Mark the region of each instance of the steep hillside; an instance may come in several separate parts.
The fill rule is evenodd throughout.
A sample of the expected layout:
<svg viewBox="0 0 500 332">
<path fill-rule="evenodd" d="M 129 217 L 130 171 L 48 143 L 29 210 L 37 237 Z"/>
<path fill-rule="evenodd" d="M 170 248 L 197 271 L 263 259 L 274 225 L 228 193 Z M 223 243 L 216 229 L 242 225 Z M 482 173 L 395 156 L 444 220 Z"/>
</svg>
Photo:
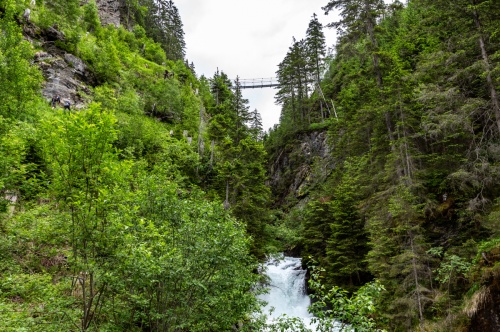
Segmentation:
<svg viewBox="0 0 500 332">
<path fill-rule="evenodd" d="M 295 41 L 279 66 L 277 102 L 282 106 L 281 123 L 269 135 L 265 144 L 271 158 L 268 168 L 277 204 L 283 211 L 283 219 L 276 223 L 277 235 L 287 248 L 299 248 L 304 261 L 321 269 L 322 282 L 333 289 L 339 286 L 352 293 L 375 280 L 387 289 L 378 296 L 376 320 L 378 325 L 392 331 L 424 330 L 441 331 L 496 331 L 498 312 L 497 276 L 495 255 L 498 239 L 500 187 L 499 156 L 500 137 L 499 62 L 498 8 L 490 1 L 436 1 L 418 0 L 390 3 L 371 1 L 326 1 L 324 10 L 340 12 L 340 18 L 329 25 L 339 30 L 339 40 L 331 59 L 325 58 L 322 34 L 313 17 L 305 38 Z M 326 145 L 316 148 L 317 154 L 309 154 L 316 128 L 325 128 Z M 325 66 L 326 72 L 319 85 L 314 81 Z"/>
<path fill-rule="evenodd" d="M 199 78 L 183 59 L 182 23 L 178 22 L 168 31 L 155 29 L 177 13 L 173 1 L 160 8 L 157 2 L 82 1 L 77 0 L 31 1 L 0 0 L 0 258 L 0 331 L 7 331 L 230 331 L 259 309 L 253 290 L 258 287 L 256 256 L 263 256 L 263 221 L 267 213 L 268 191 L 264 184 L 264 150 L 257 138 L 262 135 L 259 128 L 250 128 L 238 115 L 247 107 L 241 97 L 229 88 L 232 82 L 219 81 L 222 74 L 217 72 L 213 79 Z M 212 92 L 216 87 L 225 91 L 226 107 L 218 106 Z M 236 99 L 240 101 L 238 110 L 231 107 Z"/>
</svg>

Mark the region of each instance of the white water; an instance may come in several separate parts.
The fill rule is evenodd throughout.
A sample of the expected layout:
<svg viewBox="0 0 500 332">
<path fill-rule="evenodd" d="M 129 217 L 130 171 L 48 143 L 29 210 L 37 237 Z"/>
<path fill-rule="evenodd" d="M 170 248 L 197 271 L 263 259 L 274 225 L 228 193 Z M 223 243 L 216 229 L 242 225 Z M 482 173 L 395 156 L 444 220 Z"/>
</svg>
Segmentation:
<svg viewBox="0 0 500 332">
<path fill-rule="evenodd" d="M 269 323 L 285 313 L 288 317 L 294 317 L 301 318 L 305 325 L 314 330 L 310 321 L 312 316 L 307 310 L 310 304 L 310 299 L 307 295 L 305 281 L 306 270 L 302 270 L 300 258 L 288 257 L 284 257 L 281 260 L 271 259 L 266 263 L 266 269 L 265 273 L 270 279 L 269 293 L 258 296 L 268 303 L 263 311 L 269 318 Z M 269 313 L 272 307 L 275 310 Z"/>
</svg>

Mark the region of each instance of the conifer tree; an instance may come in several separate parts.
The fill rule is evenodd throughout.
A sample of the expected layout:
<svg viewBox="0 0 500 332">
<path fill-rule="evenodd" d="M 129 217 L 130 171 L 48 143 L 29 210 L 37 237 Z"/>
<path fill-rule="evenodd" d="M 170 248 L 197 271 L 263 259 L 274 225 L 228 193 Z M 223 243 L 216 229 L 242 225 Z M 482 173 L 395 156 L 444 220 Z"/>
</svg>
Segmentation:
<svg viewBox="0 0 500 332">
<path fill-rule="evenodd" d="M 261 140 L 263 135 L 263 129 L 262 118 L 260 114 L 257 109 L 254 109 L 254 111 L 250 113 L 250 123 L 249 121 L 251 136 L 256 140 Z"/>
<path fill-rule="evenodd" d="M 309 24 L 306 34 L 306 39 L 305 41 L 308 55 L 307 62 L 308 73 L 310 76 L 310 80 L 316 89 L 320 88 L 320 77 L 323 66 L 324 58 L 326 54 L 325 37 L 322 30 L 323 26 L 319 21 L 315 13 Z M 323 111 L 323 102 L 321 98 L 320 107 L 321 119 L 325 118 L 325 115 Z"/>
<path fill-rule="evenodd" d="M 422 0 L 422 3 L 434 9 L 434 14 L 431 18 L 435 24 L 440 24 L 436 21 L 447 22 L 448 26 L 442 28 L 443 33 L 440 37 L 448 39 L 452 44 L 451 52 L 458 54 L 465 51 L 469 56 L 465 58 L 457 58 L 461 63 L 454 62 L 465 70 L 475 72 L 482 77 L 481 84 L 482 91 L 472 91 L 488 102 L 489 116 L 496 127 L 495 130 L 500 134 L 500 98 L 497 85 L 499 62 L 494 54 L 499 44 L 498 38 L 494 37 L 498 34 L 497 18 L 500 12 L 494 1 L 480 0 L 461 0 L 450 3 L 446 1 L 439 0 L 434 2 Z M 444 32 L 452 29 L 462 34 L 461 40 L 456 40 L 456 34 L 446 36 Z M 477 57 L 477 61 L 470 62 L 473 56 Z M 448 20 L 449 17 L 455 17 L 455 20 Z M 468 79 L 473 79 L 469 75 Z"/>
<path fill-rule="evenodd" d="M 238 78 L 232 83 L 224 72 L 217 71 L 210 81 L 210 88 L 215 104 L 207 109 L 211 117 L 208 130 L 209 136 L 214 142 L 213 147 L 215 156 L 213 166 L 216 173 L 215 186 L 219 194 L 224 200 L 224 206 L 247 225 L 247 232 L 254 240 L 252 247 L 252 253 L 258 256 L 263 256 L 262 247 L 264 239 L 264 227 L 266 220 L 266 211 L 270 193 L 269 189 L 265 184 L 266 173 L 264 168 L 266 155 L 262 143 L 257 141 L 258 132 L 249 128 L 249 122 L 254 121 L 250 125 L 257 125 L 260 118 L 256 118 L 249 112 L 248 100 L 241 95 L 241 84 Z"/>
<path fill-rule="evenodd" d="M 322 32 L 323 26 L 319 21 L 316 14 L 313 14 L 313 17 L 310 22 L 307 30 L 306 35 L 305 43 L 307 48 L 308 58 L 308 71 L 313 75 L 315 83 L 319 84 L 320 80 L 321 70 L 326 52 L 325 37 L 323 31 Z"/>
<path fill-rule="evenodd" d="M 243 98 L 241 90 L 241 84 L 238 76 L 234 82 L 234 86 L 233 107 L 235 114 L 235 126 L 236 124 L 235 141 L 237 145 L 241 139 L 248 135 L 248 129 L 247 124 L 251 117 L 248 104 L 248 99 Z"/>
<path fill-rule="evenodd" d="M 293 37 L 293 43 L 284 59 L 278 66 L 277 77 L 279 84 L 279 90 L 276 94 L 276 99 L 277 103 L 282 105 L 282 120 L 289 121 L 292 126 L 304 126 L 307 114 L 306 101 L 308 97 L 308 81 L 307 60 L 307 53 L 305 40 L 298 41 Z"/>
<path fill-rule="evenodd" d="M 360 193 L 359 174 L 363 162 L 355 159 L 345 161 L 341 180 L 334 188 L 330 208 L 331 213 L 329 222 L 331 229 L 331 234 L 327 241 L 326 254 L 328 276 L 328 280 L 334 285 L 339 285 L 349 290 L 353 290 L 358 287 L 369 281 L 372 276 L 367 271 L 367 266 L 365 261 L 365 257 L 368 252 L 367 237 L 364 220 L 355 207 L 359 204 Z"/>
<path fill-rule="evenodd" d="M 377 39 L 375 28 L 378 20 L 384 12 L 385 8 L 383 0 L 332 0 L 323 8 L 326 14 L 335 9 L 340 10 L 341 20 L 328 24 L 329 27 L 335 28 L 339 31 L 340 37 L 354 42 L 367 37 L 369 42 L 368 45 L 368 50 L 372 59 L 373 71 L 377 86 L 381 92 L 383 88 L 383 76 L 380 57 L 378 53 L 379 49 L 379 43 Z M 383 110 L 388 135 L 391 143 L 394 139 L 392 119 L 388 110 Z"/>
<path fill-rule="evenodd" d="M 148 36 L 160 44 L 165 52 L 168 60 L 183 60 L 185 55 L 185 44 L 183 26 L 178 10 L 172 0 L 139 0 L 137 4 L 130 0 L 127 0 L 127 11 L 133 10 L 135 13 L 135 20 L 145 28 Z M 147 13 L 143 13 L 141 6 L 147 8 Z"/>
</svg>

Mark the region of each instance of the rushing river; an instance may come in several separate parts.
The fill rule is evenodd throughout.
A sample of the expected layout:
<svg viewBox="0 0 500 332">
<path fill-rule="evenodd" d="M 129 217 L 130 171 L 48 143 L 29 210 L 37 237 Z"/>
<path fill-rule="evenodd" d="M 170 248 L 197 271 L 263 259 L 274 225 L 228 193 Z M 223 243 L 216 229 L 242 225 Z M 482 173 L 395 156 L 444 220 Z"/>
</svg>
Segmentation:
<svg viewBox="0 0 500 332">
<path fill-rule="evenodd" d="M 305 325 L 313 329 L 310 322 L 312 316 L 307 310 L 310 303 L 310 299 L 306 293 L 306 289 L 305 280 L 306 270 L 302 270 L 300 258 L 288 257 L 284 256 L 282 260 L 270 259 L 266 264 L 266 269 L 265 273 L 270 279 L 269 293 L 259 296 L 268 303 L 264 310 L 265 314 L 269 314 L 270 309 L 275 308 L 269 316 L 269 322 L 278 317 L 284 314 L 290 317 L 294 317 L 301 318 Z"/>
</svg>

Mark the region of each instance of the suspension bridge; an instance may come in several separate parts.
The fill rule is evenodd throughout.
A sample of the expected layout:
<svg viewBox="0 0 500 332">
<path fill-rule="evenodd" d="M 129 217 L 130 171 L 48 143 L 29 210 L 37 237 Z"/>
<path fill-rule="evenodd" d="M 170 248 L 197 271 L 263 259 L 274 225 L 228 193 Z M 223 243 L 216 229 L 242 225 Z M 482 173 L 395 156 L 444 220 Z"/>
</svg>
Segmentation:
<svg viewBox="0 0 500 332">
<path fill-rule="evenodd" d="M 279 86 L 277 79 L 273 77 L 269 78 L 263 78 L 241 79 L 239 77 L 232 81 L 234 82 L 239 81 L 239 88 L 242 89 L 270 88 Z M 308 81 L 305 83 L 315 83 L 315 89 L 317 89 L 322 99 L 325 101 L 328 112 L 330 112 L 330 108 L 321 88 L 319 81 Z M 332 104 L 333 109 L 336 119 L 337 117 L 337 113 L 335 109 L 335 105 L 333 104 L 333 100 L 330 100 Z M 231 85 L 231 89 L 237 89 L 236 84 Z"/>
<path fill-rule="evenodd" d="M 265 88 L 275 87 L 279 86 L 279 84 L 276 78 L 272 77 L 270 78 L 261 78 L 243 79 L 239 79 L 240 85 L 240 89 L 246 89 Z M 234 90 L 236 87 L 234 84 L 232 87 Z M 234 79 L 233 82 L 235 81 Z"/>
</svg>

